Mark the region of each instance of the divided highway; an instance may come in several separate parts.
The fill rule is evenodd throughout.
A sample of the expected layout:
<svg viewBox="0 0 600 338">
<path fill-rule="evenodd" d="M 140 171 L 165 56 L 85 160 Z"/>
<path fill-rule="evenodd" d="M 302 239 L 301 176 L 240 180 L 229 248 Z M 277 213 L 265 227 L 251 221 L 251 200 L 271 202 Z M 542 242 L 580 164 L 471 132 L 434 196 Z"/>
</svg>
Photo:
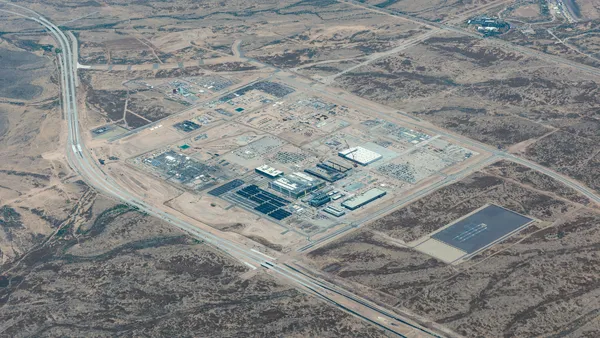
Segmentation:
<svg viewBox="0 0 600 338">
<path fill-rule="evenodd" d="M 396 335 L 403 337 L 440 337 L 435 332 L 417 324 L 410 319 L 402 317 L 336 286 L 310 276 L 287 264 L 277 262 L 271 258 L 242 244 L 220 237 L 218 231 L 210 231 L 198 228 L 153 205 L 148 204 L 143 200 L 120 187 L 118 183 L 104 173 L 86 147 L 79 128 L 79 122 L 77 92 L 77 44 L 71 33 L 68 37 L 55 25 L 37 13 L 27 8 L 0 0 L 0 5 L 12 6 L 16 11 L 0 9 L 0 11 L 32 20 L 43 26 L 56 40 L 62 52 L 58 56 L 60 69 L 62 105 L 64 117 L 68 124 L 67 157 L 69 164 L 89 185 L 106 194 L 132 205 L 149 214 L 164 220 L 215 247 L 228 253 L 253 269 L 266 269 L 271 274 L 335 306 Z M 580 192 L 595 202 L 600 204 L 600 197 L 590 189 L 574 181 L 535 163 L 466 138 L 435 130 L 442 135 L 490 152 L 497 158 L 505 158 L 541 172 Z M 302 251 L 311 249 L 317 244 L 335 237 L 388 211 L 384 209 L 301 249 Z M 429 189 L 418 192 L 411 198 L 418 198 L 440 187 L 436 185 Z M 455 30 L 451 27 L 437 24 L 436 27 L 448 30 Z M 446 181 L 440 182 L 440 186 L 455 178 L 450 176 Z M 527 50 L 519 48 L 521 52 L 531 52 Z"/>
<path fill-rule="evenodd" d="M 0 1 L 0 5 L 4 4 L 29 13 L 25 14 L 1 9 L 0 11 L 23 17 L 36 22 L 45 27 L 58 43 L 62 52 L 58 56 L 60 66 L 62 105 L 64 116 L 68 124 L 67 158 L 70 166 L 91 186 L 104 193 L 132 205 L 153 216 L 160 218 L 227 253 L 254 269 L 261 267 L 275 277 L 279 278 L 333 305 L 391 333 L 403 337 L 441 337 L 429 329 L 423 327 L 409 319 L 390 312 L 371 302 L 350 293 L 342 289 L 309 276 L 287 264 L 279 264 L 260 252 L 250 249 L 243 245 L 218 236 L 218 232 L 214 233 L 197 228 L 154 206 L 147 204 L 143 200 L 123 189 L 113 180 L 102 172 L 86 147 L 80 133 L 76 84 L 77 74 L 77 64 L 70 40 L 58 27 L 37 13 L 21 6 Z"/>
</svg>

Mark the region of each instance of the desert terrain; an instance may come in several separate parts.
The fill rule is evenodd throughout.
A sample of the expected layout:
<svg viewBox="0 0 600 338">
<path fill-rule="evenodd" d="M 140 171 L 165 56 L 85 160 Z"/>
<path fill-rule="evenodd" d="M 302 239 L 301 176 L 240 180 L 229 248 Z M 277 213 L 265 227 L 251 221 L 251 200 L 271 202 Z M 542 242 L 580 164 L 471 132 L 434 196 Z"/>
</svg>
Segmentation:
<svg viewBox="0 0 600 338">
<path fill-rule="evenodd" d="M 371 223 L 356 232 L 309 253 L 310 264 L 332 279 L 352 286 L 366 294 L 394 306 L 432 317 L 465 336 L 549 336 L 555 334 L 570 336 L 593 336 L 600 328 L 595 318 L 598 288 L 590 279 L 596 272 L 593 267 L 597 258 L 599 211 L 586 207 L 588 201 L 543 175 L 514 164 L 499 162 L 461 181 L 441 189 L 409 206 L 398 210 Z M 516 235 L 458 265 L 448 265 L 414 249 L 412 242 L 486 203 L 494 203 L 536 218 L 536 222 Z M 556 309 L 569 309 L 568 315 Z"/>
<path fill-rule="evenodd" d="M 161 336 L 170 335 L 227 337 L 240 335 L 259 336 L 380 337 L 382 332 L 341 311 L 333 311 L 329 306 L 286 285 L 280 283 L 266 274 L 248 274 L 250 269 L 211 247 L 194 239 L 158 220 L 100 196 L 94 196 L 71 216 L 78 218 L 66 224 L 56 233 L 12 263 L 3 265 L 2 283 L 0 287 L 0 300 L 3 335 L 15 337 L 44 336 L 108 335 Z"/>
<path fill-rule="evenodd" d="M 73 175 L 66 162 L 62 159 L 61 134 L 61 114 L 55 67 L 52 57 L 53 49 L 49 48 L 30 51 L 19 48 L 16 44 L 3 40 L 0 49 L 1 58 L 0 73 L 6 84 L 2 86 L 0 102 L 0 156 L 2 160 L 0 166 L 0 201 L 2 212 L 0 224 L 0 263 L 10 262 L 44 240 L 62 225 L 78 207 L 81 200 L 85 200 L 89 189 L 86 185 Z"/>
<path fill-rule="evenodd" d="M 61 61 L 70 54 L 38 24 L 11 12 L 28 10 L 0 2 L 0 122 L 0 336 L 178 336 L 375 337 L 398 336 L 398 324 L 413 323 L 411 335 L 461 337 L 600 336 L 598 269 L 600 206 L 600 116 L 600 52 L 598 4 L 591 0 L 351 1 L 80 1 L 29 0 L 18 3 L 55 23 L 72 42 L 79 135 L 74 142 Z M 235 246 L 212 244 L 201 234 L 209 234 Z M 87 161 L 97 180 L 77 165 L 79 157 Z M 99 181 L 122 188 L 119 195 Z M 296 277 L 282 277 L 284 267 Z"/>
<path fill-rule="evenodd" d="M 451 34 L 429 38 L 419 45 L 393 56 L 381 59 L 336 78 L 338 85 L 359 95 L 397 108 L 428 120 L 437 125 L 485 143 L 521 154 L 582 181 L 597 190 L 597 150 L 592 145 L 595 133 L 586 132 L 584 125 L 593 124 L 589 127 L 596 131 L 597 119 L 595 111 L 599 77 L 565 67 L 554 67 L 541 60 L 487 45 L 480 40 Z M 565 159 L 572 157 L 571 166 L 562 166 L 559 161 L 544 161 L 545 151 Z M 553 138 L 561 138 L 565 144 L 551 142 Z"/>
</svg>

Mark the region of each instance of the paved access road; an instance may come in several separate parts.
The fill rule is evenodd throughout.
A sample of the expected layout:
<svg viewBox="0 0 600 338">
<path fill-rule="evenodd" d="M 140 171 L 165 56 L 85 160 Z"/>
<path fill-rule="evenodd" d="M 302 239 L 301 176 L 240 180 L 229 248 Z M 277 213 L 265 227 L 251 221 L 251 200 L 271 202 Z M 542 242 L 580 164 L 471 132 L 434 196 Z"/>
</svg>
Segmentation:
<svg viewBox="0 0 600 338">
<path fill-rule="evenodd" d="M 273 258 L 251 249 L 242 244 L 220 237 L 220 232 L 200 229 L 176 217 L 157 206 L 150 205 L 138 197 L 121 188 L 116 182 L 102 172 L 86 147 L 80 133 L 79 124 L 77 93 L 77 68 L 81 66 L 77 62 L 77 44 L 72 35 L 70 40 L 58 27 L 35 12 L 23 7 L 0 0 L 0 5 L 11 6 L 11 10 L 4 9 L 0 10 L 35 21 L 46 28 L 59 44 L 62 51 L 59 57 L 61 75 L 63 112 L 68 123 L 68 133 L 67 156 L 70 165 L 90 185 L 107 194 L 137 207 L 141 210 L 166 221 L 200 239 L 228 253 L 254 269 L 258 268 L 267 269 L 269 273 L 373 324 L 400 336 L 438 336 L 432 330 L 426 329 L 408 319 L 397 315 L 340 288 L 309 276 L 291 265 L 278 263 Z M 475 141 L 435 129 L 436 133 L 493 153 L 495 158 L 505 158 L 532 168 L 550 176 L 582 193 L 595 202 L 600 204 L 600 198 L 594 192 L 572 180 L 535 163 L 501 151 Z M 540 53 L 502 41 L 495 41 L 495 43 L 504 44 L 526 54 L 534 54 L 539 57 Z M 588 67 L 555 57 L 549 57 L 555 61 L 592 72 Z M 439 24 L 433 24 L 438 28 L 456 31 L 456 28 Z M 376 217 L 379 213 L 360 221 L 361 225 Z M 431 190 L 419 192 L 417 199 Z M 461 30 L 461 34 L 471 35 Z M 457 177 L 448 177 L 451 181 Z M 331 235 L 338 235 L 342 232 L 337 232 Z"/>
<path fill-rule="evenodd" d="M 123 189 L 113 180 L 102 172 L 85 146 L 80 132 L 76 83 L 77 73 L 77 63 L 70 40 L 58 27 L 34 11 L 15 4 L 0 1 L 0 5 L 10 6 L 15 10 L 0 9 L 0 11 L 32 20 L 45 27 L 58 43 L 62 51 L 59 55 L 59 63 L 61 75 L 61 89 L 63 113 L 68 125 L 67 157 L 69 164 L 89 185 L 106 194 L 132 205 L 149 214 L 162 219 L 240 260 L 253 269 L 266 269 L 270 274 L 307 292 L 333 305 L 391 333 L 404 337 L 440 337 L 431 330 L 423 327 L 409 319 L 390 312 L 375 304 L 350 293 L 340 288 L 309 276 L 288 264 L 280 264 L 270 257 L 249 248 L 242 244 L 220 237 L 218 232 L 207 231 L 194 226 L 146 202 Z"/>
</svg>

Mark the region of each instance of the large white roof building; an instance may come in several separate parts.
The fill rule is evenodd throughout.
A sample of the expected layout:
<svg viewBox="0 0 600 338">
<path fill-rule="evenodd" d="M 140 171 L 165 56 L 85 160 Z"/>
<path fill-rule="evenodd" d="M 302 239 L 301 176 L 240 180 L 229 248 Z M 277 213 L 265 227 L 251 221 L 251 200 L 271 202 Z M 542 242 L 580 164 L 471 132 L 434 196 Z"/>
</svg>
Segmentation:
<svg viewBox="0 0 600 338">
<path fill-rule="evenodd" d="M 382 155 L 378 153 L 364 148 L 359 146 L 354 147 L 340 151 L 338 155 L 342 157 L 362 165 L 365 166 L 378 160 L 382 158 Z"/>
<path fill-rule="evenodd" d="M 294 172 L 268 183 L 270 188 L 288 196 L 295 198 L 302 197 L 311 192 L 320 188 L 325 185 L 325 181 L 315 178 L 301 172 Z"/>
<path fill-rule="evenodd" d="M 281 176 L 283 173 L 283 171 L 278 170 L 269 166 L 265 164 L 265 165 L 255 168 L 256 172 L 271 178 L 275 178 Z"/>
</svg>

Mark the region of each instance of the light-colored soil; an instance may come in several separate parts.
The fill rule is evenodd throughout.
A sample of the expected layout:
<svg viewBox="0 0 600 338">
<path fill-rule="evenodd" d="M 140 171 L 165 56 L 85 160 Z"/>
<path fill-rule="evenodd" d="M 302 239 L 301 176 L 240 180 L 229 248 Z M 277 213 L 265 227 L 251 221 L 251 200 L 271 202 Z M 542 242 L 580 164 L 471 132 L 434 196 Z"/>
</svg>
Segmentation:
<svg viewBox="0 0 600 338">
<path fill-rule="evenodd" d="M 191 217 L 222 231 L 229 231 L 243 235 L 251 239 L 262 238 L 271 243 L 286 248 L 292 246 L 305 239 L 303 237 L 291 231 L 282 234 L 286 229 L 260 217 L 256 216 L 237 206 L 233 207 L 227 202 L 220 199 L 209 196 L 199 196 L 189 193 L 185 193 L 167 202 L 167 205 Z"/>
<path fill-rule="evenodd" d="M 539 5 L 537 4 L 528 4 L 530 5 L 521 6 L 512 12 L 511 13 L 512 16 L 526 18 L 535 18 L 539 16 L 540 14 Z"/>
<path fill-rule="evenodd" d="M 321 337 L 381 337 L 383 332 L 308 295 L 277 281 L 267 274 L 259 272 L 248 278 L 243 277 L 248 267 L 204 243 L 192 239 L 165 223 L 134 211 L 125 206 L 108 203 L 100 197 L 77 213 L 85 217 L 84 225 L 77 230 L 69 228 L 53 237 L 50 243 L 31 252 L 16 264 L 3 266 L 2 278 L 8 277 L 8 284 L 0 286 L 0 295 L 5 301 L 0 310 L 3 333 L 12 337 L 25 337 L 27 332 L 37 332 L 41 335 L 60 336 L 118 335 L 153 336 L 173 331 L 178 335 L 225 337 L 244 335 L 305 337 L 314 335 Z"/>
<path fill-rule="evenodd" d="M 516 336 L 545 336 L 559 332 L 579 332 L 583 335 L 598 332 L 597 305 L 591 303 L 598 298 L 598 285 L 589 278 L 596 272 L 590 270 L 597 259 L 595 249 L 600 241 L 597 224 L 600 217 L 598 211 L 562 198 L 577 199 L 567 188 L 538 173 L 513 164 L 500 162 L 484 170 L 508 181 L 495 188 L 489 188 L 494 176 L 482 177 L 478 174 L 445 188 L 358 231 L 309 253 L 310 265 L 318 267 L 326 275 L 341 283 L 353 285 L 357 283 L 368 288 L 353 287 L 365 295 L 434 319 L 465 336 L 500 336 L 509 333 Z M 542 220 L 459 265 L 448 265 L 440 260 L 426 254 L 410 248 L 407 242 L 420 236 L 414 233 L 426 224 L 435 225 L 420 234 L 430 233 L 447 223 L 446 217 L 466 204 L 483 204 L 498 199 L 524 208 L 527 215 L 536 215 Z M 547 207 L 546 211 L 539 213 L 542 199 Z M 453 218 L 467 214 L 462 211 Z M 566 307 L 570 311 L 555 311 Z M 539 198 L 529 198 L 542 193 Z"/>
<path fill-rule="evenodd" d="M 598 76 L 487 42 L 436 30 L 420 22 L 386 14 L 381 8 L 457 26 L 471 16 L 501 12 L 513 1 L 367 0 L 363 3 L 340 1 L 212 1 L 180 3 L 148 1 L 102 4 L 81 0 L 65 3 L 38 2 L 26 4 L 79 36 L 80 62 L 92 68 L 80 70 L 81 128 L 97 165 L 126 190 L 194 226 L 277 257 L 282 262 L 301 261 L 355 292 L 436 321 L 466 336 L 598 336 L 597 227 L 599 216 L 592 201 L 536 171 L 503 161 L 472 174 L 491 154 L 480 152 L 471 159 L 446 167 L 435 157 L 404 153 L 411 145 L 395 144 L 376 132 L 368 132 L 364 122 L 384 117 L 398 124 L 442 132 L 439 127 L 530 158 L 597 189 L 598 143 L 597 126 Z M 6 335 L 91 335 L 288 336 L 293 337 L 384 336 L 381 332 L 266 276 L 260 268 L 249 274 L 247 267 L 186 236 L 158 220 L 102 197 L 77 179 L 65 161 L 66 124 L 61 115 L 58 80 L 55 64 L 54 42 L 36 25 L 2 15 L 0 48 L 18 52 L 31 48 L 42 62 L 29 65 L 31 79 L 11 73 L 11 58 L 2 58 L 2 79 L 10 75 L 34 90 L 16 90 L 0 100 L 0 285 L 8 275 L 10 286 L 0 286 L 0 328 Z M 357 168 L 357 179 L 372 185 L 388 189 L 389 195 L 351 214 L 350 221 L 376 214 L 389 205 L 386 216 L 310 252 L 308 257 L 287 250 L 307 245 L 307 237 L 202 192 L 197 194 L 142 171 L 135 161 L 136 156 L 188 144 L 190 149 L 180 151 L 200 161 L 228 160 L 231 152 L 269 133 L 282 139 L 282 146 L 240 164 L 247 170 L 231 176 L 250 177 L 255 166 L 270 162 L 288 171 L 299 171 L 323 158 L 338 157 L 337 150 L 320 141 L 334 133 L 345 135 L 354 144 L 380 142 L 387 151 L 403 154 L 393 164 L 414 164 L 422 181 L 410 185 L 367 168 Z M 410 248 L 414 240 L 491 201 L 537 218 L 541 221 L 455 267 Z M 576 0 L 583 14 L 580 22 L 567 24 L 560 18 L 525 28 L 518 25 L 499 38 L 597 67 L 598 39 L 591 32 L 598 30 L 598 5 L 592 0 Z M 235 83 L 220 93 L 203 94 L 201 108 L 181 113 L 186 103 L 170 101 L 150 88 L 175 79 L 217 73 Z M 284 98 L 239 99 L 236 103 L 207 103 L 247 83 L 266 79 L 292 86 L 298 92 Z M 219 106 L 234 110 L 240 101 L 252 117 L 270 115 L 275 123 L 257 126 L 240 117 L 222 115 L 188 135 L 171 127 L 176 122 L 195 119 Z M 283 114 L 284 105 L 316 95 L 336 104 L 322 129 L 309 108 L 294 116 Z M 112 143 L 107 135 L 93 139 L 90 130 L 110 122 L 129 129 L 163 118 L 162 127 L 142 130 Z M 470 176 L 398 209 L 397 202 L 454 174 Z M 279 164 L 276 151 L 309 153 L 304 162 Z M 512 13 L 525 19 L 539 17 L 538 6 L 531 4 Z M 129 80 L 149 81 L 146 89 L 129 92 Z M 357 99 L 339 87 L 363 97 Z"/>
</svg>

